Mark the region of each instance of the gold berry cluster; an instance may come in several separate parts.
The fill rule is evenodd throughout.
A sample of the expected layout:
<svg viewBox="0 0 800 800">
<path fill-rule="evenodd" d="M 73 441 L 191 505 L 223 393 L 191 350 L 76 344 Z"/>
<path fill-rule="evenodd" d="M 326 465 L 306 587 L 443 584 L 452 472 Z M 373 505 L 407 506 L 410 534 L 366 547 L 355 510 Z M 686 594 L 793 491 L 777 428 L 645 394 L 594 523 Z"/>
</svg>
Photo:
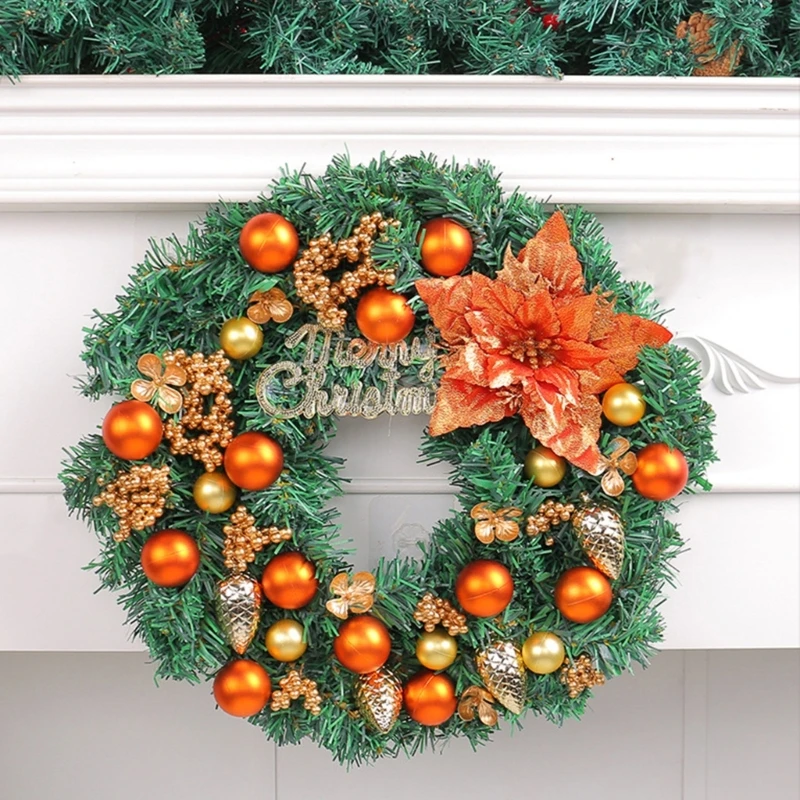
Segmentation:
<svg viewBox="0 0 800 800">
<path fill-rule="evenodd" d="M 221 349 L 207 357 L 200 352 L 189 356 L 181 349 L 163 356 L 167 366 L 173 364 L 185 370 L 189 387 L 185 394 L 184 411 L 179 420 L 170 420 L 165 427 L 165 436 L 170 442 L 171 452 L 175 455 L 189 455 L 202 463 L 208 472 L 212 472 L 222 464 L 224 450 L 233 438 L 234 424 L 231 418 L 233 407 L 228 395 L 232 390 L 232 386 L 226 374 L 230 366 L 230 362 Z M 208 398 L 212 396 L 210 408 L 206 408 Z M 200 432 L 197 436 L 188 436 L 188 432 Z"/>
<path fill-rule="evenodd" d="M 533 536 L 547 533 L 554 526 L 570 520 L 575 510 L 575 506 L 570 503 L 561 503 L 551 499 L 544 502 L 537 510 L 535 515 L 527 517 L 526 534 Z M 549 545 L 553 543 L 552 537 L 547 537 L 545 541 Z"/>
<path fill-rule="evenodd" d="M 268 543 L 276 544 L 290 539 L 292 535 L 290 528 L 279 528 L 275 526 L 259 529 L 255 526 L 255 517 L 248 512 L 245 506 L 240 506 L 231 514 L 230 523 L 222 527 L 225 538 L 223 550 L 224 565 L 234 573 L 241 573 L 245 571 L 248 563 L 252 563 L 256 554 Z"/>
<path fill-rule="evenodd" d="M 286 676 L 280 679 L 279 684 L 280 688 L 273 693 L 271 703 L 271 710 L 276 711 L 288 709 L 292 701 L 304 696 L 303 707 L 313 715 L 318 715 L 321 711 L 321 705 L 322 699 L 315 681 L 302 677 L 297 670 L 291 670 Z"/>
<path fill-rule="evenodd" d="M 135 465 L 127 472 L 119 472 L 114 481 L 104 488 L 102 492 L 92 500 L 95 507 L 106 505 L 117 515 L 119 528 L 113 535 L 113 539 L 118 542 L 125 541 L 133 530 L 139 531 L 151 526 L 162 516 L 165 505 L 165 498 L 170 492 L 169 466 L 155 468 L 149 465 Z"/>
<path fill-rule="evenodd" d="M 414 619 L 423 624 L 425 631 L 432 632 L 438 624 L 443 625 L 451 636 L 467 633 L 466 617 L 455 609 L 448 600 L 434 596 L 430 591 L 424 595 L 417 605 L 414 614 Z"/>
<path fill-rule="evenodd" d="M 293 268 L 296 291 L 302 300 L 317 310 L 319 323 L 324 329 L 341 330 L 344 326 L 347 314 L 341 307 L 349 298 L 355 298 L 361 289 L 371 285 L 393 285 L 396 279 L 395 271 L 375 269 L 371 253 L 375 239 L 391 225 L 399 224 L 396 220 L 384 219 L 380 211 L 362 217 L 350 237 L 336 241 L 327 233 L 309 242 L 309 247 L 303 251 Z M 345 271 L 337 281 L 333 281 L 323 273 L 338 268 L 342 260 L 358 266 L 353 270 Z"/>
<path fill-rule="evenodd" d="M 571 664 L 565 662 L 560 671 L 560 682 L 568 688 L 569 697 L 574 699 L 580 695 L 585 689 L 605 683 L 605 677 L 603 673 L 595 669 L 589 656 L 584 654 Z"/>
<path fill-rule="evenodd" d="M 731 76 L 740 62 L 744 51 L 737 42 L 733 42 L 722 55 L 718 54 L 714 46 L 711 35 L 711 31 L 717 20 L 710 15 L 698 11 L 693 13 L 688 20 L 681 21 L 676 30 L 676 35 L 679 40 L 688 37 L 689 44 L 698 64 L 693 71 L 694 76 L 721 77 Z"/>
</svg>

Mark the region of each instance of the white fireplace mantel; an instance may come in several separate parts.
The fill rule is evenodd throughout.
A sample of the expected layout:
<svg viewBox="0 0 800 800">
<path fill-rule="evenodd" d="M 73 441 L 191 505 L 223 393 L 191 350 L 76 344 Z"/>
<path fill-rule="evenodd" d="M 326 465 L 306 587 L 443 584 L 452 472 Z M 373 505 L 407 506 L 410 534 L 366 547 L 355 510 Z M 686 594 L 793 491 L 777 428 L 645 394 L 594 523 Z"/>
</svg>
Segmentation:
<svg viewBox="0 0 800 800">
<path fill-rule="evenodd" d="M 560 81 L 542 78 L 487 76 L 195 76 L 86 76 L 26 77 L 16 84 L 0 82 L 0 205 L 7 208 L 34 207 L 181 205 L 248 199 L 260 192 L 283 164 L 319 170 L 333 154 L 348 150 L 357 161 L 386 152 L 442 151 L 461 160 L 489 159 L 502 171 L 506 185 L 558 203 L 580 203 L 595 210 L 656 211 L 714 210 L 771 213 L 797 210 L 800 199 L 800 79 L 698 79 L 571 77 Z"/>
<path fill-rule="evenodd" d="M 93 308 L 108 309 L 150 238 L 182 233 L 208 202 L 252 200 L 285 165 L 319 173 L 334 154 L 348 151 L 355 162 L 387 153 L 432 153 L 462 161 L 489 160 L 502 172 L 504 185 L 556 203 L 580 203 L 599 213 L 624 276 L 652 283 L 663 306 L 675 309 L 667 323 L 704 364 L 705 394 L 718 413 L 716 444 L 721 460 L 710 469 L 714 492 L 685 500 L 679 520 L 690 547 L 677 561 L 681 586 L 665 602 L 666 649 L 799 647 L 800 643 L 800 450 L 800 320 L 800 79 L 735 79 L 435 77 L 201 76 L 173 77 L 27 77 L 18 83 L 0 82 L 0 314 L 5 342 L 0 388 L 0 650 L 136 650 L 110 593 L 93 596 L 95 576 L 80 569 L 96 554 L 95 539 L 82 522 L 67 518 L 57 478 L 62 449 L 96 426 L 106 408 L 77 396 L 73 376 L 80 373 L 81 330 Z M 341 504 L 343 529 L 370 558 L 401 552 L 450 508 L 446 472 L 418 467 L 416 444 L 423 422 L 399 418 L 374 422 L 366 445 L 363 430 L 345 420 L 331 450 L 348 458 L 349 489 Z M 391 436 L 393 459 L 383 454 Z"/>
</svg>

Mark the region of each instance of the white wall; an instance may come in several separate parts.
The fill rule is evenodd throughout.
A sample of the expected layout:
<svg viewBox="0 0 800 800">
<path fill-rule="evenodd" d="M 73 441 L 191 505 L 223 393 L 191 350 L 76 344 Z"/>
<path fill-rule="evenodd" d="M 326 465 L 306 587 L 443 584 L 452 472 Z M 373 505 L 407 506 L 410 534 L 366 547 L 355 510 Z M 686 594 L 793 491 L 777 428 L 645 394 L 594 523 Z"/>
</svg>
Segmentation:
<svg viewBox="0 0 800 800">
<path fill-rule="evenodd" d="M 800 654 L 796 651 L 762 651 L 670 652 L 659 655 L 648 670 L 624 676 L 599 689 L 584 719 L 559 729 L 542 720 L 528 719 L 522 732 L 498 734 L 494 742 L 474 753 L 463 743 L 455 743 L 442 753 L 385 762 L 348 773 L 312 744 L 277 750 L 253 727 L 215 711 L 209 688 L 168 682 L 154 688 L 151 669 L 142 654 L 0 654 L 0 796 L 5 800 L 216 800 L 243 797 L 265 800 L 327 800 L 437 798 L 490 799 L 629 800 L 796 800 L 800 795 L 798 764 L 800 741 L 798 677 Z"/>
</svg>

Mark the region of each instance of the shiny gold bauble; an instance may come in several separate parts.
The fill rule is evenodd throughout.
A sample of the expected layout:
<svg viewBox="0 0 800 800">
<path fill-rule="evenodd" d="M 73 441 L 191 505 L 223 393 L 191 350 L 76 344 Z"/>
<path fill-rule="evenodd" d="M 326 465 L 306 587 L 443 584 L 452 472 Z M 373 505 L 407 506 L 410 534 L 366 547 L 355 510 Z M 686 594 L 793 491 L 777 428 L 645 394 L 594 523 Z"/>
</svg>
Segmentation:
<svg viewBox="0 0 800 800">
<path fill-rule="evenodd" d="M 213 691 L 216 702 L 223 711 L 234 716 L 249 717 L 261 711 L 266 705 L 271 695 L 272 689 L 270 677 L 258 663 L 247 659 L 239 659 L 228 664 L 217 673 L 213 686 Z"/>
<path fill-rule="evenodd" d="M 138 460 L 146 458 L 156 450 L 163 438 L 163 424 L 161 418 L 152 406 L 139 400 L 128 400 L 116 404 L 108 411 L 103 421 L 102 436 L 105 444 L 114 455 L 127 460 Z"/>
<path fill-rule="evenodd" d="M 166 529 L 151 535 L 143 546 L 140 559 L 143 570 L 149 580 L 161 587 L 179 587 L 185 585 L 197 572 L 200 562 L 200 553 L 194 538 L 182 531 L 173 529 Z"/>
<path fill-rule="evenodd" d="M 643 496 L 654 501 L 665 501 L 677 496 L 684 488 L 688 480 L 689 470 L 686 460 L 682 452 L 663 443 L 654 443 L 647 446 L 637 453 L 637 468 L 632 477 L 635 488 Z"/>
<path fill-rule="evenodd" d="M 404 688 L 403 693 L 404 707 L 411 718 L 420 724 L 427 726 L 434 726 L 441 725 L 452 717 L 457 707 L 457 700 L 454 683 L 450 677 L 443 673 L 436 673 L 426 670 L 418 673 L 409 679 Z"/>
<path fill-rule="evenodd" d="M 343 666 L 352 671 L 361 674 L 373 672 L 383 666 L 389 657 L 391 650 L 391 639 L 387 628 L 381 621 L 370 615 L 358 615 L 350 618 L 342 623 L 333 644 L 335 656 Z"/>
<path fill-rule="evenodd" d="M 267 435 L 257 432 L 248 432 L 237 435 L 224 450 L 224 468 L 227 475 L 233 483 L 241 488 L 252 491 L 266 488 L 276 481 L 283 468 L 284 462 L 283 451 L 279 443 Z"/>
<path fill-rule="evenodd" d="M 435 671 L 447 669 L 455 660 L 458 650 L 456 639 L 441 629 L 435 629 L 434 631 L 423 633 L 417 641 L 416 648 L 416 657 L 423 667 Z"/>
<path fill-rule="evenodd" d="M 597 569 L 584 566 L 570 569 L 561 575 L 556 585 L 554 595 L 555 605 L 566 619 L 578 623 L 589 623 L 603 616 L 609 610 L 613 597 L 612 589 L 608 579 Z"/>
<path fill-rule="evenodd" d="M 458 274 L 466 267 L 472 257 L 473 249 L 473 240 L 467 229 L 451 219 L 439 218 L 426 223 L 422 226 L 424 233 L 421 248 L 421 264 L 427 272 L 438 277 L 450 277 Z"/>
<path fill-rule="evenodd" d="M 521 649 L 523 659 L 527 669 L 537 674 L 549 674 L 559 669 L 563 663 L 566 655 L 563 641 L 556 634 L 546 631 L 536 631 L 524 643 Z"/>
<path fill-rule="evenodd" d="M 567 463 L 565 459 L 557 455 L 550 449 L 542 445 L 538 445 L 527 453 L 524 464 L 524 475 L 536 485 L 545 488 L 549 488 L 555 486 L 565 477 L 567 469 Z"/>
<path fill-rule="evenodd" d="M 200 509 L 209 513 L 218 514 L 223 513 L 232 507 L 236 500 L 236 488 L 224 472 L 205 472 L 196 480 L 193 489 L 193 497 L 196 504 Z"/>
<path fill-rule="evenodd" d="M 614 424 L 620 426 L 630 426 L 639 422 L 646 411 L 646 405 L 641 392 L 636 386 L 624 382 L 612 386 L 605 392 L 602 403 L 602 410 L 605 417 Z"/>
<path fill-rule="evenodd" d="M 266 634 L 265 645 L 269 654 L 278 661 L 287 662 L 296 661 L 305 653 L 308 645 L 306 639 L 303 625 L 295 620 L 291 619 L 284 619 L 276 622 L 269 628 Z"/>
<path fill-rule="evenodd" d="M 294 610 L 306 606 L 314 597 L 318 588 L 315 566 L 302 553 L 291 551 L 275 556 L 266 566 L 263 572 L 261 581 L 265 596 L 274 605 L 284 609 Z"/>
<path fill-rule="evenodd" d="M 488 560 L 476 560 L 463 568 L 457 577 L 455 591 L 459 603 L 466 612 L 478 617 L 492 617 L 501 613 L 511 601 L 514 590 L 514 584 L 510 571 L 498 561 Z"/>
<path fill-rule="evenodd" d="M 404 297 L 383 287 L 377 287 L 365 293 L 361 298 L 356 309 L 356 323 L 359 330 L 368 340 L 378 344 L 393 344 L 401 341 L 413 330 L 415 315 Z"/>
<path fill-rule="evenodd" d="M 235 360 L 246 360 L 256 355 L 261 349 L 264 339 L 261 327 L 246 317 L 228 319 L 223 325 L 220 332 L 220 346 L 229 357 Z"/>
<path fill-rule="evenodd" d="M 296 259 L 299 247 L 298 235 L 293 225 L 280 214 L 269 212 L 252 217 L 241 230 L 239 242 L 241 252 L 248 264 L 258 271 L 264 273 L 277 273 L 289 267 Z"/>
</svg>

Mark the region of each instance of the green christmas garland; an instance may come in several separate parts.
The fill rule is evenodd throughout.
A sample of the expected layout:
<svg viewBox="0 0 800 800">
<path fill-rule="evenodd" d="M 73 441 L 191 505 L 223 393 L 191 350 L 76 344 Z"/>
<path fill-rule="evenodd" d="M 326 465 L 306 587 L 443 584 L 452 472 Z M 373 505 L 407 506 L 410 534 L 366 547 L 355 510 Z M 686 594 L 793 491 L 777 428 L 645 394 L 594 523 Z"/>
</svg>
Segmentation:
<svg viewBox="0 0 800 800">
<path fill-rule="evenodd" d="M 137 461 L 113 455 L 109 422 L 71 449 L 61 476 L 69 508 L 87 520 L 99 536 L 100 554 L 92 565 L 105 588 L 114 590 L 155 663 L 157 677 L 200 681 L 217 675 L 216 696 L 232 713 L 250 713 L 253 693 L 264 702 L 248 719 L 281 745 L 311 738 L 347 765 L 403 753 L 410 755 L 458 735 L 475 745 L 490 739 L 498 715 L 516 724 L 525 709 L 556 722 L 582 714 L 593 685 L 649 660 L 663 632 L 659 602 L 683 543 L 669 516 L 674 492 L 709 488 L 703 474 L 714 457 L 711 441 L 712 408 L 700 397 L 698 364 L 686 350 L 662 342 L 625 349 L 625 384 L 639 389 L 647 409 L 637 423 L 620 428 L 605 417 L 595 443 L 585 440 L 596 423 L 597 392 L 585 401 L 580 423 L 569 400 L 561 404 L 575 436 L 545 436 L 554 451 L 573 453 L 571 465 L 536 442 L 529 427 L 551 424 L 525 403 L 562 403 L 562 397 L 517 398 L 494 420 L 466 426 L 468 392 L 482 391 L 470 413 L 491 417 L 490 404 L 504 402 L 508 381 L 494 379 L 500 390 L 468 386 L 457 360 L 477 351 L 458 342 L 459 318 L 443 333 L 443 317 L 479 301 L 437 296 L 446 287 L 489 286 L 492 315 L 512 271 L 518 283 L 543 268 L 524 291 L 574 291 L 559 284 L 576 254 L 586 287 L 579 292 L 596 311 L 581 359 L 614 338 L 602 327 L 622 319 L 641 341 L 662 328 L 645 321 L 663 319 L 649 286 L 620 277 L 596 219 L 578 207 L 553 213 L 519 192 L 504 195 L 490 165 L 460 166 L 423 156 L 379 159 L 363 166 L 337 157 L 323 176 L 287 172 L 256 202 L 214 206 L 186 238 L 153 244 L 111 313 L 98 313 L 85 338 L 83 395 L 140 396 L 166 425 L 153 453 Z M 423 439 L 422 456 L 427 463 L 449 462 L 458 508 L 438 524 L 416 560 L 382 560 L 371 574 L 351 575 L 330 502 L 342 493 L 341 462 L 324 452 L 337 427 L 328 405 L 372 416 L 391 405 L 396 412 L 435 408 L 431 424 L 442 428 L 448 413 L 464 416 L 452 430 Z M 254 431 L 265 435 L 274 473 L 265 489 L 239 491 L 235 504 L 221 513 L 200 510 L 196 482 L 207 473 L 250 469 L 250 449 L 238 463 L 233 451 Z M 239 245 L 246 224 L 265 213 L 281 216 L 298 231 L 300 254 L 285 270 L 267 274 L 250 267 Z M 468 232 L 467 265 L 460 278 L 435 278 L 423 267 L 429 220 L 452 220 L 449 234 Z M 376 331 L 362 314 L 364 298 L 377 291 L 407 298 L 401 312 L 413 327 L 400 345 L 370 346 L 361 331 Z M 610 607 L 577 622 L 561 576 L 575 567 L 593 586 L 608 585 Z M 648 445 L 670 464 L 683 453 L 689 470 L 672 492 L 648 488 L 647 479 L 661 480 L 664 461 L 643 462 Z M 215 427 L 204 448 L 180 443 L 193 409 L 207 416 L 216 396 Z M 511 363 L 549 367 L 548 344 L 511 344 Z M 314 270 L 341 239 L 342 269 L 328 274 L 342 290 L 341 303 Z M 363 642 L 380 652 L 388 632 L 391 647 L 385 662 L 361 675 L 341 662 L 364 666 Z M 219 353 L 222 327 L 230 319 L 241 323 L 225 348 L 241 355 L 256 327 L 251 356 L 234 361 Z M 158 551 L 161 531 L 188 533 L 188 551 Z M 179 587 L 170 576 L 170 558 L 190 562 L 200 554 Z M 464 392 L 448 410 L 436 392 L 446 385 Z M 343 312 L 343 329 L 327 334 L 320 321 L 332 323 L 331 308 Z M 469 580 L 477 580 L 478 606 L 489 597 L 488 615 L 477 617 Z M 570 241 L 550 244 L 543 239 L 565 222 Z M 290 553 L 288 568 L 311 564 L 286 578 L 274 559 Z M 342 272 L 359 266 L 361 284 L 350 290 Z M 271 656 L 276 649 L 303 654 L 286 663 Z M 425 672 L 417 656 L 427 663 L 449 664 L 444 670 Z M 233 577 L 235 585 L 223 602 L 220 587 Z M 560 326 L 581 325 L 561 312 Z M 147 570 L 155 559 L 167 572 Z M 541 325 L 544 311 L 525 324 Z M 265 255 L 255 247 L 250 262 Z"/>
</svg>

